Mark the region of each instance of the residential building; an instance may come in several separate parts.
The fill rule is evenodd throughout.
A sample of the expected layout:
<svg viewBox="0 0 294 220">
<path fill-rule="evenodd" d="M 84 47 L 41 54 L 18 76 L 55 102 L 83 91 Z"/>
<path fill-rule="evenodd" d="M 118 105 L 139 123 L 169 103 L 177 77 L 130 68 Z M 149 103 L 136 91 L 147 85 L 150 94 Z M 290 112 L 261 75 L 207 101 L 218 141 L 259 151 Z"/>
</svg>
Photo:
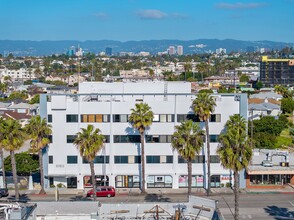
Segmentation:
<svg viewBox="0 0 294 220">
<path fill-rule="evenodd" d="M 262 56 L 262 59 L 260 63 L 260 79 L 264 85 L 269 86 L 278 85 L 276 84 L 289 85 L 294 85 L 294 59 L 271 59 L 266 56 Z"/>
<path fill-rule="evenodd" d="M 5 77 L 6 76 L 12 77 L 10 78 L 14 81 L 28 80 L 35 79 L 36 79 L 35 73 L 34 75 L 35 69 L 33 68 L 27 68 L 13 69 L 9 69 L 5 67 L 1 67 L 3 68 L 0 68 L 0 79 Z"/>
<path fill-rule="evenodd" d="M 224 48 L 220 48 L 216 49 L 216 54 L 226 54 L 226 49 Z"/>
<path fill-rule="evenodd" d="M 168 54 L 171 55 L 175 55 L 176 51 L 175 52 L 175 47 L 174 46 L 170 46 L 168 49 Z"/>
<path fill-rule="evenodd" d="M 40 98 L 40 115 L 46 118 L 52 127 L 52 136 L 51 141 L 44 156 L 44 169 L 47 187 L 61 183 L 68 188 L 76 188 L 81 189 L 91 186 L 89 165 L 85 159 L 80 156 L 77 148 L 73 143 L 77 132 L 91 124 L 100 129 L 105 138 L 105 147 L 96 155 L 95 164 L 96 180 L 98 185 L 111 185 L 117 188 L 138 188 L 140 183 L 140 137 L 138 131 L 132 127 L 128 121 L 128 117 L 136 103 L 146 102 L 151 108 L 154 114 L 153 123 L 146 131 L 145 153 L 146 157 L 146 188 L 180 188 L 187 187 L 187 164 L 171 146 L 171 137 L 175 130 L 175 126 L 188 119 L 198 122 L 204 130 L 204 123 L 199 123 L 199 118 L 193 114 L 191 107 L 193 101 L 198 95 L 191 93 L 191 83 L 185 82 L 166 82 L 122 83 L 84 82 L 79 84 L 79 94 L 42 94 Z M 217 104 L 209 122 L 210 129 L 211 163 L 211 187 L 218 187 L 232 180 L 232 173 L 221 166 L 219 158 L 216 153 L 218 145 L 218 138 L 230 116 L 234 114 L 240 114 L 247 120 L 247 94 L 212 94 Z M 193 162 L 192 169 L 193 174 L 192 187 L 207 188 L 207 181 L 206 146 L 204 146 Z M 245 188 L 244 172 L 240 176 L 240 187 Z"/>
<path fill-rule="evenodd" d="M 182 45 L 178 45 L 177 48 L 177 54 L 179 55 L 183 55 L 183 46 Z"/>
</svg>

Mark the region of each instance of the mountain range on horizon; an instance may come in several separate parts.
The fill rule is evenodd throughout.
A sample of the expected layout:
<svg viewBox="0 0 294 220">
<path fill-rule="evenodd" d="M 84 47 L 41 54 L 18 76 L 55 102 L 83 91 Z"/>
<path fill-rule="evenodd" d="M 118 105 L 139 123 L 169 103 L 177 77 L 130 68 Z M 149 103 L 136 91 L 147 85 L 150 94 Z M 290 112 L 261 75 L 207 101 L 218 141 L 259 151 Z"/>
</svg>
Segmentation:
<svg viewBox="0 0 294 220">
<path fill-rule="evenodd" d="M 54 41 L 37 41 L 15 40 L 0 40 L 0 54 L 6 54 L 11 53 L 16 56 L 39 56 L 65 53 L 73 46 L 82 48 L 86 52 L 97 53 L 105 51 L 106 46 L 111 48 L 114 54 L 121 52 L 132 52 L 137 53 L 142 51 L 149 52 L 152 54 L 156 54 L 167 50 L 169 46 L 173 46 L 182 45 L 184 48 L 184 54 L 203 53 L 210 51 L 215 52 L 216 49 L 221 48 L 225 48 L 227 52 L 236 51 L 245 52 L 249 49 L 252 50 L 252 49 L 256 50 L 261 48 L 265 48 L 269 50 L 281 49 L 287 47 L 293 47 L 294 43 L 279 42 L 263 40 L 265 41 L 248 41 L 229 39 L 222 40 L 216 39 L 199 39 L 195 40 L 152 40 L 130 41 L 123 42 L 111 40 L 99 40 L 95 41 L 91 40 L 83 41 L 66 40 Z"/>
</svg>

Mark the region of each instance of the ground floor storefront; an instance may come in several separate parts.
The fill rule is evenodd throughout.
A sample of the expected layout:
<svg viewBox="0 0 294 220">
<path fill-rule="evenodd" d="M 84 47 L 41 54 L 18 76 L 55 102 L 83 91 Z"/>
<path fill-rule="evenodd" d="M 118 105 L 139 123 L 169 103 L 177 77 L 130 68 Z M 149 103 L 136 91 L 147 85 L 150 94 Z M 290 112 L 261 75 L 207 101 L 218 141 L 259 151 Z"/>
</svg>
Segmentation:
<svg viewBox="0 0 294 220">
<path fill-rule="evenodd" d="M 280 188 L 288 184 L 294 185 L 294 169 L 289 169 L 289 167 L 288 167 L 284 169 L 280 167 L 266 167 L 268 168 L 260 167 L 250 167 L 247 171 L 246 180 L 246 188 Z"/>
<path fill-rule="evenodd" d="M 188 175 L 160 175 L 146 175 L 146 188 L 188 188 Z M 114 178 L 110 175 L 96 175 L 95 177 L 97 186 L 113 186 L 116 188 L 140 188 L 140 179 L 139 175 L 118 175 L 114 176 Z M 88 188 L 92 187 L 92 179 L 90 175 L 80 176 L 82 177 L 71 175 L 67 176 L 49 176 L 49 186 L 52 187 L 77 188 L 78 189 Z M 233 180 L 231 174 L 215 174 L 210 177 L 211 187 L 212 188 L 228 187 L 231 186 Z M 192 175 L 192 188 L 205 188 L 205 176 L 198 174 L 200 175 Z"/>
</svg>

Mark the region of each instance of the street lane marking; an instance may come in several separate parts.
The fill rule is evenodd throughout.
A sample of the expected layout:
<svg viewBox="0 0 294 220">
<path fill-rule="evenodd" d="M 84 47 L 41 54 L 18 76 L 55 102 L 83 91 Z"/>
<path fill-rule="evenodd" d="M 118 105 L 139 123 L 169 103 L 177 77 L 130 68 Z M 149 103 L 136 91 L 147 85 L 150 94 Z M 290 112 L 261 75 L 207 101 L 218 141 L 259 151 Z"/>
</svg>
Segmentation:
<svg viewBox="0 0 294 220">
<path fill-rule="evenodd" d="M 294 204 L 293 203 L 289 201 L 289 202 L 294 208 Z"/>
</svg>

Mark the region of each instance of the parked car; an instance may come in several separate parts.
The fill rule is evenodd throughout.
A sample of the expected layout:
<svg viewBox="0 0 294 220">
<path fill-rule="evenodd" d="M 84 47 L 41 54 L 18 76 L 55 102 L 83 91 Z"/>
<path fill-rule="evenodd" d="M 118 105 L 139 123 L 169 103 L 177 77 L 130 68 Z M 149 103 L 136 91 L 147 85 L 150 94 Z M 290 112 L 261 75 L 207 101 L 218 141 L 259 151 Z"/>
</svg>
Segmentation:
<svg viewBox="0 0 294 220">
<path fill-rule="evenodd" d="M 115 188 L 111 186 L 98 186 L 96 189 L 96 196 L 99 197 L 114 197 L 115 195 Z M 93 189 L 87 192 L 87 197 L 93 197 Z"/>
<path fill-rule="evenodd" d="M 6 188 L 0 188 L 0 198 L 3 197 L 7 197 L 9 194 L 8 189 Z"/>
</svg>

